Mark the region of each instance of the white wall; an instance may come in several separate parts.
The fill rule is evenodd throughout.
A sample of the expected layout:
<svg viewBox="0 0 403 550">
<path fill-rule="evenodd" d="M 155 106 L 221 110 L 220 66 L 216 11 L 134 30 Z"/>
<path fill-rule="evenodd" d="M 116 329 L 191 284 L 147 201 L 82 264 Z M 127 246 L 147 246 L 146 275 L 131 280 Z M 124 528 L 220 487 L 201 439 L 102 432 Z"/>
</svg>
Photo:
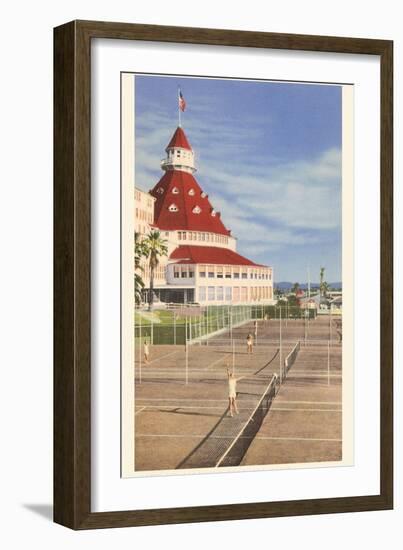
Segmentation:
<svg viewBox="0 0 403 550">
<path fill-rule="evenodd" d="M 2 160 L 0 164 L 1 176 L 0 227 L 2 260 L 0 272 L 1 294 L 1 356 L 2 382 L 0 386 L 1 430 L 1 512 L 3 523 L 0 538 L 3 548 L 98 548 L 135 548 L 193 549 L 224 546 L 241 549 L 256 543 L 257 547 L 340 550 L 355 545 L 367 549 L 398 548 L 403 518 L 401 505 L 402 489 L 401 477 L 402 451 L 401 427 L 397 433 L 396 511 L 383 512 L 146 528 L 74 533 L 51 523 L 48 518 L 52 494 L 52 214 L 52 27 L 75 18 L 269 31 L 386 38 L 395 40 L 396 98 L 402 97 L 402 65 L 403 43 L 399 2 L 388 0 L 377 2 L 342 0 L 330 3 L 316 0 L 274 2 L 251 0 L 245 3 L 207 1 L 193 2 L 189 10 L 179 3 L 176 9 L 168 9 L 167 1 L 76 0 L 3 3 L 1 42 L 2 56 L 0 122 Z M 395 118 L 396 138 L 396 181 L 401 183 L 401 153 L 402 105 L 400 99 Z M 402 378 L 399 367 L 396 371 L 396 418 L 403 418 Z M 396 261 L 400 270 L 395 280 L 401 281 L 403 276 L 401 254 L 396 250 Z M 396 366 L 402 367 L 401 345 L 397 342 Z M 400 184 L 396 189 L 396 204 L 403 202 Z M 401 289 L 395 289 L 401 311 Z M 395 334 L 401 336 L 401 317 Z"/>
</svg>

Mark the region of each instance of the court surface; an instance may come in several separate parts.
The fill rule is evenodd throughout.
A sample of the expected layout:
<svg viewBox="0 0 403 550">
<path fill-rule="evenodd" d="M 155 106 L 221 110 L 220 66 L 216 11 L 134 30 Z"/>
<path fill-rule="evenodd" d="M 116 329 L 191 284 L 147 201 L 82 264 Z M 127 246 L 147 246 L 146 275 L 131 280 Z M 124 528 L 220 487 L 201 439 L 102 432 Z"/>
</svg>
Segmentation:
<svg viewBox="0 0 403 550">
<path fill-rule="evenodd" d="M 219 467 L 229 465 L 261 465 L 332 461 L 342 459 L 341 346 L 334 322 L 326 316 L 311 321 L 291 320 L 281 322 L 281 352 L 280 347 L 280 320 L 258 321 L 256 344 L 251 355 L 247 353 L 246 335 L 255 331 L 253 322 L 232 329 L 232 341 L 228 331 L 187 347 L 183 346 L 150 346 L 149 364 L 145 364 L 137 352 L 135 370 L 135 471 L 149 471 Z M 270 400 L 260 400 L 275 374 L 280 381 L 280 365 L 298 341 L 300 350 L 293 364 Z M 228 409 L 228 392 L 227 369 L 233 370 L 237 379 L 237 399 L 239 414 L 231 418 Z"/>
</svg>

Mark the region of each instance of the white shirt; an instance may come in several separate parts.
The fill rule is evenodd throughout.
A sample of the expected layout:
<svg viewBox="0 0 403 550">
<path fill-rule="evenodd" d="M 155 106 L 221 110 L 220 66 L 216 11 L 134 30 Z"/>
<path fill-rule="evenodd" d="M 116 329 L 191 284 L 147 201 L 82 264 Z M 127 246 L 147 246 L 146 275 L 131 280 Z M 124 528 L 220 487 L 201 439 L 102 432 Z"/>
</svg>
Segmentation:
<svg viewBox="0 0 403 550">
<path fill-rule="evenodd" d="M 228 379 L 229 387 L 229 397 L 236 397 L 236 387 L 237 379 L 233 377 L 229 377 Z"/>
</svg>

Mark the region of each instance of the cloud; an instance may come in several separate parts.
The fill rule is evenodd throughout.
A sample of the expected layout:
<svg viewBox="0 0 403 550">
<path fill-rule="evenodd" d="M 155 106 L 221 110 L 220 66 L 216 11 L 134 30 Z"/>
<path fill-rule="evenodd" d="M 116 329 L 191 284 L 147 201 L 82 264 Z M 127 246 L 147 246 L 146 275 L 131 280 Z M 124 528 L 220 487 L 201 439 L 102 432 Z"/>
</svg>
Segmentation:
<svg viewBox="0 0 403 550">
<path fill-rule="evenodd" d="M 186 122 L 186 132 L 195 151 L 197 168 L 196 176 L 203 189 L 209 194 L 213 206 L 222 213 L 223 222 L 238 240 L 238 251 L 249 257 L 271 265 L 271 255 L 282 253 L 285 259 L 289 249 L 299 247 L 300 261 L 304 261 L 304 251 L 327 249 L 340 237 L 341 217 L 341 149 L 334 147 L 319 151 L 314 155 L 289 158 L 274 158 L 266 144 L 275 138 L 270 133 L 271 123 L 269 118 L 249 117 L 243 113 L 228 120 L 215 105 L 213 110 L 209 102 L 199 98 L 192 108 L 192 115 Z M 154 105 L 149 105 L 145 102 L 136 122 L 136 185 L 146 190 L 154 186 L 161 176 L 160 162 L 165 154 L 164 150 L 176 126 L 176 119 Z"/>
<path fill-rule="evenodd" d="M 303 161 L 296 163 L 284 163 L 274 168 L 268 168 L 266 172 L 259 167 L 251 166 L 248 174 L 243 166 L 230 166 L 211 166 L 207 180 L 211 187 L 210 194 L 216 188 L 216 200 L 225 215 L 224 208 L 233 207 L 237 218 L 250 220 L 265 219 L 266 223 L 275 222 L 291 228 L 302 229 L 336 229 L 340 227 L 341 174 L 341 155 L 338 149 L 330 149 L 310 161 Z"/>
</svg>

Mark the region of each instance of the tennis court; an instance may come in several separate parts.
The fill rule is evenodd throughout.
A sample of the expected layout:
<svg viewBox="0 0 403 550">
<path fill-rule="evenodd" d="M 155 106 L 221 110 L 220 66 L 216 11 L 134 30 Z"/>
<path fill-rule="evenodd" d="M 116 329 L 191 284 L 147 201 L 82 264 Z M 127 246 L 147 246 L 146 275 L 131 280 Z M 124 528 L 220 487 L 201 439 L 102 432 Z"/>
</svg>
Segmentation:
<svg viewBox="0 0 403 550">
<path fill-rule="evenodd" d="M 319 317 L 314 320 L 266 320 L 251 321 L 184 346 L 163 345 L 151 346 L 148 365 L 143 363 L 140 352 L 136 354 L 135 377 L 135 471 L 169 470 L 244 465 L 254 465 L 337 460 L 341 459 L 341 345 L 331 320 Z M 243 379 L 237 383 L 237 399 L 239 414 L 231 418 L 228 413 L 228 391 L 227 368 Z M 254 354 L 247 354 L 246 338 L 249 333 L 255 334 Z"/>
</svg>

